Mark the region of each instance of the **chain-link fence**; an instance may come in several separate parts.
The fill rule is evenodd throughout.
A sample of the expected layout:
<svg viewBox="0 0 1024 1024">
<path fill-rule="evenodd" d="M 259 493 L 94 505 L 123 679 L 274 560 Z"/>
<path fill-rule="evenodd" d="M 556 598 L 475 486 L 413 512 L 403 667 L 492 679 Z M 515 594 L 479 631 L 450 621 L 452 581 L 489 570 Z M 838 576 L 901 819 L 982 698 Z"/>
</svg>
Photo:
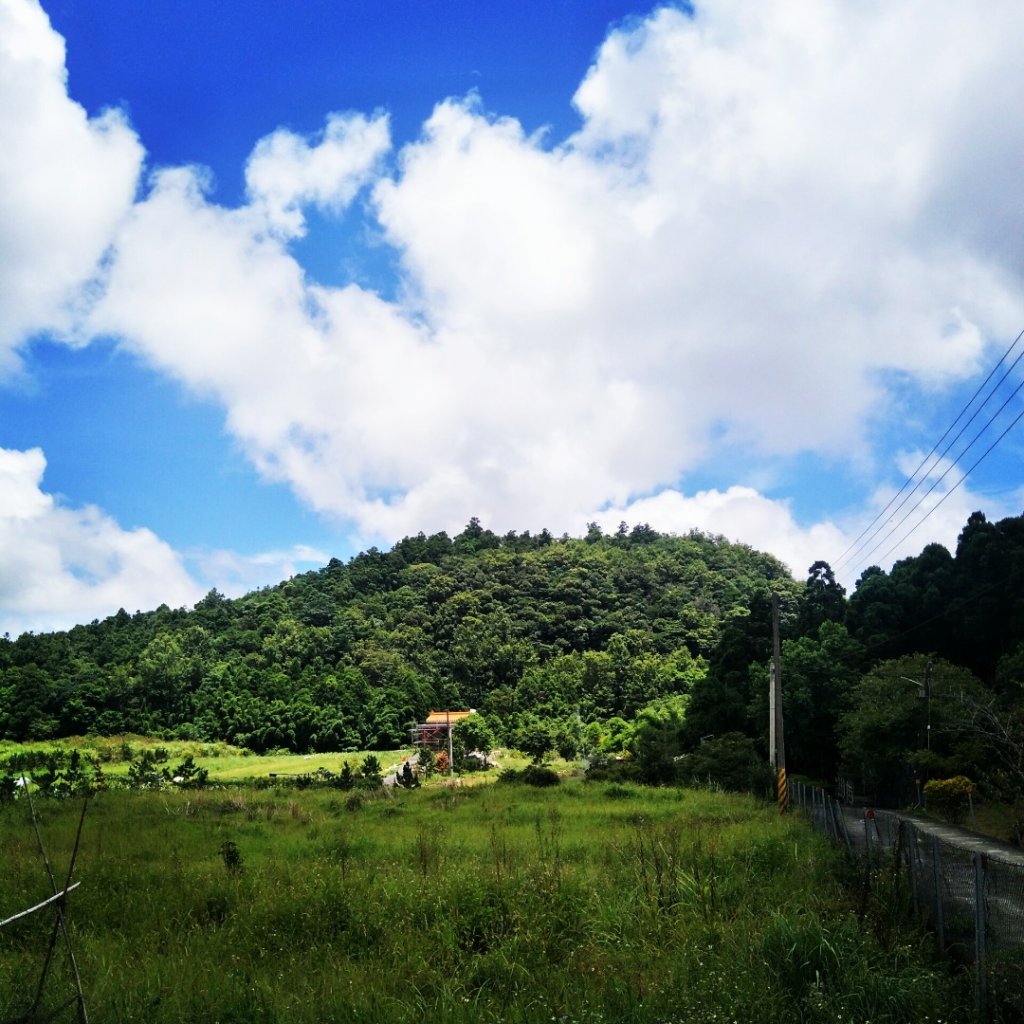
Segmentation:
<svg viewBox="0 0 1024 1024">
<path fill-rule="evenodd" d="M 864 864 L 866 880 L 874 870 L 890 869 L 894 884 L 893 892 L 905 909 L 934 933 L 940 955 L 973 970 L 978 1008 L 982 1015 L 994 1021 L 1024 1021 L 1024 864 L 944 839 L 901 814 L 842 804 L 820 788 L 790 782 L 791 799 L 832 841 Z"/>
</svg>

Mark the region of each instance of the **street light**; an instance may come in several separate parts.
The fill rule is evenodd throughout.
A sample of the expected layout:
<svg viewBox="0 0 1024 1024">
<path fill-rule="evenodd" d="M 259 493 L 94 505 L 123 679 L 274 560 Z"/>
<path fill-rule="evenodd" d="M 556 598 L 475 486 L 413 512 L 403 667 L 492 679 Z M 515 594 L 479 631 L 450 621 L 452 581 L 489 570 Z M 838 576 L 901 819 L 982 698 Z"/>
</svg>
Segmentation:
<svg viewBox="0 0 1024 1024">
<path fill-rule="evenodd" d="M 902 680 L 910 682 L 919 687 L 919 698 L 925 701 L 925 723 L 926 751 L 930 753 L 931 720 L 930 713 L 930 694 L 932 662 L 929 660 L 926 664 L 926 670 L 924 683 L 907 676 L 899 676 Z M 918 789 L 918 806 L 924 807 L 922 781 L 919 777 L 917 781 Z M 925 773 L 928 770 L 926 762 Z"/>
</svg>

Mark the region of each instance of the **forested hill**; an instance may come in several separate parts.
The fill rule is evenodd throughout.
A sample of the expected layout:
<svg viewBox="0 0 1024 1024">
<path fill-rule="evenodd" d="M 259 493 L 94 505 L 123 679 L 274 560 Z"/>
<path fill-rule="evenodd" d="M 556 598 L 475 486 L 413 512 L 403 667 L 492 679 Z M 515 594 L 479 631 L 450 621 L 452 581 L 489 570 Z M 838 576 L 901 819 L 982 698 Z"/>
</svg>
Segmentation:
<svg viewBox="0 0 1024 1024">
<path fill-rule="evenodd" d="M 644 524 L 606 537 L 594 526 L 584 539 L 554 538 L 548 533 L 495 535 L 473 520 L 462 534 L 408 537 L 386 553 L 374 549 L 233 601 L 211 591 L 191 612 L 166 608 L 130 615 L 123 611 L 101 622 L 0 643 L 0 735 L 15 739 L 127 731 L 226 740 L 257 749 L 330 750 L 393 746 L 404 740 L 406 725 L 434 707 L 471 707 L 491 712 L 506 726 L 525 710 L 592 720 L 631 715 L 657 696 L 686 691 L 702 676 L 727 619 L 745 615 L 756 596 L 764 602 L 772 589 L 795 598 L 800 589 L 781 562 L 747 547 L 704 535 L 664 536 Z"/>
<path fill-rule="evenodd" d="M 800 583 L 772 556 L 701 533 L 668 537 L 643 524 L 605 536 L 595 525 L 584 538 L 492 533 L 473 520 L 460 535 L 405 538 L 387 553 L 374 549 L 232 601 L 212 591 L 191 611 L 168 609 L 112 617 L 64 632 L 0 640 L 0 738 L 22 739 L 131 732 L 233 742 L 259 751 L 283 747 L 299 751 L 394 747 L 430 708 L 475 707 L 502 740 L 515 742 L 525 729 L 549 728 L 560 748 L 614 751 L 631 742 L 628 720 L 652 724 L 666 765 L 707 737 L 743 732 L 765 749 L 772 593 L 780 594 L 786 739 L 790 768 L 826 780 L 841 770 L 870 782 L 884 748 L 892 752 L 885 770 L 896 781 L 923 761 L 921 679 L 931 679 L 929 762 L 935 771 L 981 773 L 990 754 L 975 742 L 999 713 L 998 735 L 1012 738 L 1007 757 L 1024 750 L 1024 517 L 992 523 L 976 512 L 964 526 L 954 555 L 936 544 L 886 571 L 869 567 L 848 599 L 826 562 L 816 562 Z M 968 696 L 977 712 L 974 733 L 964 733 Z M 1014 777 L 1024 791 L 1024 759 Z"/>
</svg>

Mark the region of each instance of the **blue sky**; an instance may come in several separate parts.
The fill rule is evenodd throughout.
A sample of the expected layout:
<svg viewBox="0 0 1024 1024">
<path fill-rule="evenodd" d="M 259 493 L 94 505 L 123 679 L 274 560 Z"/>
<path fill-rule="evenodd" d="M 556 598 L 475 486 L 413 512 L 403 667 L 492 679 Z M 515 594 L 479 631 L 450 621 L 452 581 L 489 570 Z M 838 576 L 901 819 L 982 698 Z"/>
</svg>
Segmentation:
<svg viewBox="0 0 1024 1024">
<path fill-rule="evenodd" d="M 953 2 L 866 5 L 847 0 L 708 1 L 688 7 L 605 2 L 200 2 L 196 0 L 0 0 L 0 632 L 60 627 L 126 609 L 189 604 L 213 586 L 233 594 L 416 531 L 457 530 L 474 514 L 492 528 L 580 533 L 588 522 L 647 521 L 661 530 L 706 529 L 778 554 L 800 577 L 813 559 L 839 557 L 935 442 L 1024 325 L 1023 209 L 1017 194 L 1024 134 L 1014 109 L 1024 77 L 1010 43 L 1024 26 L 1017 4 L 994 2 L 983 22 Z M 1014 431 L 954 494 L 955 468 L 893 541 L 946 498 L 903 544 L 868 557 L 885 565 L 933 540 L 952 546 L 968 512 L 980 507 L 993 517 L 1021 513 L 1022 432 Z M 963 462 L 968 466 L 1022 407 L 1015 398 Z M 840 574 L 849 586 L 865 565 L 852 558 Z"/>
</svg>

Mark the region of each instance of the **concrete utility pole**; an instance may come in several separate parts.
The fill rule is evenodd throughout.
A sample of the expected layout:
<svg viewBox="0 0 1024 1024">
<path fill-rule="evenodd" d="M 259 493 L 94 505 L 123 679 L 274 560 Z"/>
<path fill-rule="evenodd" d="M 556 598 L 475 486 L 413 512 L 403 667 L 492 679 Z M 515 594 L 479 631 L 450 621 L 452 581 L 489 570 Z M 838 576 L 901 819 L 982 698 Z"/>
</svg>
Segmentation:
<svg viewBox="0 0 1024 1024">
<path fill-rule="evenodd" d="M 930 751 L 931 745 L 931 712 L 930 707 L 931 691 L 931 681 L 932 663 L 930 659 L 926 664 L 926 669 L 924 687 L 925 713 L 926 721 L 926 750 Z"/>
<path fill-rule="evenodd" d="M 769 681 L 769 762 L 773 770 L 777 768 L 776 729 L 776 668 L 774 658 L 770 666 Z"/>
<path fill-rule="evenodd" d="M 785 813 L 788 807 L 788 785 L 786 775 L 786 765 L 783 720 L 782 695 L 781 650 L 779 624 L 779 598 L 777 594 L 772 594 L 772 619 L 773 651 L 772 672 L 773 678 L 774 710 L 772 721 L 774 725 L 774 765 L 776 772 L 777 799 L 780 813 Z"/>
</svg>

